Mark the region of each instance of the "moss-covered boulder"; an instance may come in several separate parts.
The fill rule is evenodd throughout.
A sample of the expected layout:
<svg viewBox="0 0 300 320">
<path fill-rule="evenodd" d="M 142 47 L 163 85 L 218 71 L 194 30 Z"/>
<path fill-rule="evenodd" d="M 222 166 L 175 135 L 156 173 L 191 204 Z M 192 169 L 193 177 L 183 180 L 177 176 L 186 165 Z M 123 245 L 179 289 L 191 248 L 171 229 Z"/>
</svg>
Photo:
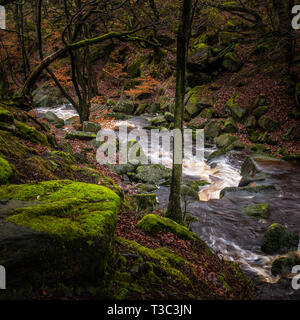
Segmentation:
<svg viewBox="0 0 300 320">
<path fill-rule="evenodd" d="M 266 102 L 266 98 L 263 94 L 259 94 L 256 98 L 254 102 L 253 109 L 255 109 L 261 106 L 265 106 Z"/>
<path fill-rule="evenodd" d="M 273 263 L 272 264 L 271 271 L 274 276 L 287 274 L 291 274 L 292 272 L 293 267 L 300 264 L 300 251 L 295 251 L 297 252 L 291 252 L 285 256 L 275 259 Z"/>
<path fill-rule="evenodd" d="M 238 138 L 230 134 L 226 133 L 225 133 L 216 138 L 215 139 L 216 146 L 219 148 L 225 148 L 232 144 L 234 142 L 238 140 Z"/>
<path fill-rule="evenodd" d="M 234 97 L 231 97 L 226 104 L 225 109 L 226 113 L 230 116 L 232 116 L 235 120 L 240 121 L 243 119 L 246 114 L 246 110 L 245 109 L 240 107 L 237 102 L 236 102 Z"/>
<path fill-rule="evenodd" d="M 267 116 L 263 115 L 263 116 L 259 118 L 258 123 L 261 128 L 269 132 L 275 131 L 278 128 L 279 124 L 277 121 L 272 119 Z"/>
<path fill-rule="evenodd" d="M 200 114 L 200 117 L 207 119 L 211 119 L 213 117 L 214 113 L 214 111 L 213 110 L 209 108 L 206 108 L 202 110 Z"/>
<path fill-rule="evenodd" d="M 163 166 L 163 165 L 158 164 L 154 164 L 152 165 L 143 165 L 138 167 L 136 171 L 137 172 L 136 177 L 137 181 L 143 182 L 146 183 L 154 184 L 160 181 L 169 179 L 171 176 L 172 170 Z"/>
<path fill-rule="evenodd" d="M 14 120 L 14 118 L 10 111 L 0 106 L 0 122 L 3 123 L 9 124 L 13 124 Z"/>
<path fill-rule="evenodd" d="M 268 106 L 260 106 L 256 108 L 253 112 L 254 116 L 257 118 L 259 118 L 264 115 L 268 112 L 269 108 Z"/>
<path fill-rule="evenodd" d="M 170 122 L 174 122 L 174 114 L 170 112 L 165 112 L 164 116 L 167 121 Z"/>
<path fill-rule="evenodd" d="M 15 135 L 19 137 L 30 141 L 36 144 L 41 144 L 47 146 L 49 145 L 48 141 L 46 136 L 33 127 L 29 126 L 24 123 L 20 121 L 15 120 L 14 122 L 16 129 Z"/>
<path fill-rule="evenodd" d="M 240 61 L 238 61 L 237 57 L 231 52 L 227 52 L 229 53 L 225 54 L 222 66 L 223 66 L 224 69 L 230 72 L 236 72 L 241 68 L 241 64 Z"/>
<path fill-rule="evenodd" d="M 0 157 L 0 185 L 6 184 L 10 181 L 9 180 L 13 173 L 13 171 L 9 163 L 4 159 Z"/>
<path fill-rule="evenodd" d="M 156 234 L 160 232 L 165 233 L 171 233 L 176 234 L 179 238 L 184 239 L 189 239 L 191 240 L 196 238 L 196 235 L 183 226 L 170 219 L 158 216 L 159 215 L 149 214 L 144 217 L 140 220 L 136 226 L 136 227 L 149 234 Z"/>
<path fill-rule="evenodd" d="M 89 132 L 75 131 L 68 131 L 65 136 L 66 139 L 70 139 L 75 140 L 73 139 L 84 140 L 88 141 L 91 140 L 96 139 L 96 134 L 94 133 Z"/>
<path fill-rule="evenodd" d="M 213 141 L 213 139 L 219 136 L 221 132 L 221 122 L 216 120 L 215 121 L 211 121 L 207 123 L 206 124 L 204 128 L 204 133 L 206 142 L 207 141 Z"/>
<path fill-rule="evenodd" d="M 156 194 L 137 194 L 133 196 L 132 196 L 137 208 L 137 210 L 141 210 L 152 211 L 156 209 L 157 203 Z"/>
<path fill-rule="evenodd" d="M 5 266 L 9 276 L 7 287 L 14 293 L 27 288 L 40 289 L 47 286 L 54 287 L 61 283 L 71 282 L 76 279 L 76 283 L 80 285 L 79 281 L 100 281 L 113 256 L 114 236 L 118 213 L 120 206 L 120 198 L 113 191 L 101 186 L 63 180 L 58 180 L 34 184 L 0 186 L 0 199 L 12 199 L 17 200 L 21 203 L 31 201 L 36 203 L 12 210 L 8 209 L 0 218 L 0 237 L 1 241 L 0 252 L 0 264 Z"/>
<path fill-rule="evenodd" d="M 299 235 L 296 233 L 278 223 L 273 223 L 275 224 L 270 225 L 264 235 L 261 246 L 262 251 L 268 254 L 283 254 L 288 252 L 297 250 L 299 241 Z"/>
<path fill-rule="evenodd" d="M 57 128 L 62 128 L 65 124 L 64 120 L 60 118 L 54 113 L 50 111 L 48 111 L 45 115 L 45 117 L 48 121 L 49 122 L 55 126 Z"/>
<path fill-rule="evenodd" d="M 223 129 L 222 127 L 222 132 L 225 133 L 237 133 L 238 131 L 238 129 L 234 120 L 232 117 L 229 117 L 224 124 Z"/>
<path fill-rule="evenodd" d="M 83 123 L 83 127 L 82 128 L 83 132 L 88 132 L 97 133 L 101 130 L 101 126 L 100 124 L 88 121 L 84 121 Z"/>
<path fill-rule="evenodd" d="M 253 116 L 249 117 L 245 122 L 245 126 L 246 128 L 250 128 L 253 129 L 257 127 L 257 121 L 255 117 Z"/>
<path fill-rule="evenodd" d="M 246 214 L 251 217 L 258 218 L 266 219 L 270 216 L 269 215 L 270 208 L 268 203 L 262 203 L 258 204 L 253 204 L 242 207 L 242 211 Z"/>
</svg>

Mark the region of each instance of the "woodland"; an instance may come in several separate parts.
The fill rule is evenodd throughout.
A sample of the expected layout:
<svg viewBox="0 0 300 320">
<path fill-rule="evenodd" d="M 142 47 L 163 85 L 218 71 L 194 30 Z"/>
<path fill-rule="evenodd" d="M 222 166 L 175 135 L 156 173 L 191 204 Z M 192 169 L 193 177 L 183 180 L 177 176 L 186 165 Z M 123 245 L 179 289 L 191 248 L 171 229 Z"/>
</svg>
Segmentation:
<svg viewBox="0 0 300 320">
<path fill-rule="evenodd" d="M 240 0 L 236 1 L 208 0 L 31 0 L 0 0 L 0 11 L 5 19 L 5 27 L 0 30 L 0 265 L 6 269 L 6 289 L 0 291 L 0 300 L 255 300 L 300 300 L 300 290 L 293 285 L 294 267 L 300 264 L 299 238 L 300 230 L 300 2 L 296 0 Z M 133 162 L 112 164 L 99 161 L 96 152 L 109 150 L 109 143 L 98 139 L 97 134 L 104 128 L 117 132 L 124 125 L 129 131 L 142 128 L 148 134 L 153 130 L 158 133 L 190 129 L 194 143 L 200 131 L 204 134 L 204 160 L 186 159 L 180 164 L 175 162 L 176 151 L 161 150 L 150 155 L 153 161 L 167 156 L 169 164 Z M 139 157 L 143 152 L 143 146 L 139 139 L 123 140 L 117 136 L 114 142 L 119 153 L 123 143 Z"/>
</svg>

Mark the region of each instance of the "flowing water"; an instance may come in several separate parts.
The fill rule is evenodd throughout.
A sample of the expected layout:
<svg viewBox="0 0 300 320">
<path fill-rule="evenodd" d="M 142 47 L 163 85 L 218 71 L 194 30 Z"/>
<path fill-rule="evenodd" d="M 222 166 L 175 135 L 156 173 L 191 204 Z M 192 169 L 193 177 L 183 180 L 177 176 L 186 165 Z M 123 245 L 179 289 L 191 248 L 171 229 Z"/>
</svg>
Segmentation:
<svg viewBox="0 0 300 320">
<path fill-rule="evenodd" d="M 199 189 L 199 200 L 189 203 L 188 211 L 198 218 L 198 222 L 192 224 L 192 230 L 205 240 L 214 252 L 225 259 L 238 262 L 245 273 L 255 281 L 258 291 L 258 298 L 281 299 L 300 299 L 300 293 L 291 289 L 291 279 L 281 279 L 277 277 L 273 277 L 270 271 L 272 263 L 277 256 L 265 255 L 260 248 L 263 235 L 269 225 L 275 222 L 285 225 L 300 234 L 300 166 L 279 162 L 271 162 L 263 161 L 258 163 L 261 169 L 268 174 L 268 178 L 262 183 L 275 185 L 276 190 L 255 194 L 244 192 L 227 193 L 224 198 L 220 199 L 220 191 L 226 187 L 237 187 L 241 179 L 240 170 L 246 155 L 241 152 L 233 152 L 222 157 L 216 158 L 209 164 L 205 161 L 199 161 L 199 159 L 188 159 L 183 162 L 183 179 L 205 180 L 211 183 Z M 240 210 L 243 205 L 268 202 L 270 206 L 270 217 L 266 220 L 258 220 L 247 216 Z M 126 126 L 131 129 L 140 129 L 150 124 L 148 117 L 134 117 L 125 121 L 120 121 L 115 124 L 115 131 L 122 126 Z M 168 149 L 155 153 L 151 153 L 150 158 L 154 163 L 163 158 L 165 166 L 172 167 L 171 153 Z M 160 187 L 156 193 L 161 208 L 166 208 L 168 202 L 169 192 L 169 187 Z M 60 108 L 54 111 L 59 117 L 63 112 L 65 120 L 73 112 Z M 216 149 L 205 149 L 206 157 Z"/>
</svg>

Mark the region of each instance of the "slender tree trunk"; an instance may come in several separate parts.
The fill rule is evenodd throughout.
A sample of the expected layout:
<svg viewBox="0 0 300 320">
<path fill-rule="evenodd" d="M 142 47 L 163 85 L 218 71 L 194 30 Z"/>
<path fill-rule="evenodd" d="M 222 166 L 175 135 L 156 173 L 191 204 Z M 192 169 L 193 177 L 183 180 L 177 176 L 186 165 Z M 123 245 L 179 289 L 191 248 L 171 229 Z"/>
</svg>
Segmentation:
<svg viewBox="0 0 300 320">
<path fill-rule="evenodd" d="M 186 85 L 186 70 L 188 51 L 188 47 L 190 31 L 192 11 L 192 0 L 184 0 L 182 10 L 182 16 L 178 32 L 177 41 L 177 64 L 176 87 L 176 98 L 174 127 L 181 130 L 181 134 L 183 137 L 183 122 L 184 104 L 184 100 Z M 182 170 L 182 163 L 180 164 L 175 163 L 175 152 L 173 154 L 173 161 L 172 178 L 170 194 L 168 207 L 166 215 L 168 217 L 179 223 L 183 221 L 183 216 L 181 208 L 181 192 Z M 175 144 L 174 146 L 174 151 L 175 151 Z"/>
</svg>

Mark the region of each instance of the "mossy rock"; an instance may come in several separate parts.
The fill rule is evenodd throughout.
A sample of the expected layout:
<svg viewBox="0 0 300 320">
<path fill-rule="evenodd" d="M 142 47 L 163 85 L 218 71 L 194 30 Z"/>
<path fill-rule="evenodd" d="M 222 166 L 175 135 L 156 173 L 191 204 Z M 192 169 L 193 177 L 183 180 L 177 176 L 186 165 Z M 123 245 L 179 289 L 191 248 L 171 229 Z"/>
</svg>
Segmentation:
<svg viewBox="0 0 300 320">
<path fill-rule="evenodd" d="M 222 132 L 225 133 L 237 133 L 238 131 L 238 129 L 235 122 L 233 118 L 229 117 L 231 118 L 228 118 L 224 124 L 223 129 L 222 127 Z"/>
<path fill-rule="evenodd" d="M 300 264 L 300 251 L 295 251 L 297 252 L 291 252 L 286 255 L 287 256 L 280 257 L 274 260 L 272 264 L 271 271 L 274 276 L 280 275 L 291 274 L 292 272 L 293 267 Z"/>
<path fill-rule="evenodd" d="M 14 123 L 14 118 L 10 111 L 0 106 L 0 121 L 1 123 L 12 124 Z"/>
<path fill-rule="evenodd" d="M 211 119 L 213 117 L 214 113 L 214 111 L 213 110 L 209 108 L 206 108 L 202 110 L 200 114 L 200 117 L 207 119 Z"/>
<path fill-rule="evenodd" d="M 41 286 L 56 286 L 57 283 L 74 280 L 78 285 L 78 281 L 100 281 L 111 260 L 114 246 L 114 238 L 117 216 L 120 206 L 120 198 L 113 192 L 105 187 L 66 180 L 58 180 L 33 184 L 0 186 L 0 199 L 9 198 L 22 201 L 35 201 L 40 204 L 34 206 L 21 208 L 6 212 L 7 218 L 0 228 L 0 237 L 5 249 L 0 251 L 0 263 L 5 266 L 10 275 L 8 285 L 13 291 L 29 287 L 40 290 Z"/>
<path fill-rule="evenodd" d="M 299 235 L 293 231 L 277 223 L 273 223 L 275 224 L 270 225 L 264 235 L 261 246 L 262 251 L 268 254 L 283 254 L 288 252 L 297 250 L 299 241 Z"/>
<path fill-rule="evenodd" d="M 247 145 L 247 149 L 252 152 L 259 153 L 265 153 L 270 151 L 270 148 L 262 144 L 253 144 L 248 146 Z"/>
<path fill-rule="evenodd" d="M 265 106 L 266 102 L 266 99 L 264 95 L 263 94 L 259 94 L 256 98 L 254 104 L 253 109 L 255 109 L 262 106 Z"/>
<path fill-rule="evenodd" d="M 15 135 L 19 137 L 30 141 L 36 144 L 41 144 L 47 146 L 49 145 L 48 141 L 46 136 L 33 127 L 28 126 L 22 122 L 15 120 L 14 123 L 16 127 L 16 131 Z"/>
<path fill-rule="evenodd" d="M 9 180 L 13 174 L 13 171 L 9 163 L 4 159 L 0 157 L 0 185 L 6 184 L 10 181 Z"/>
<path fill-rule="evenodd" d="M 275 131 L 279 126 L 279 123 L 275 120 L 272 119 L 267 116 L 263 115 L 263 116 L 259 118 L 258 123 L 261 128 L 269 132 Z"/>
<path fill-rule="evenodd" d="M 141 221 L 140 220 L 136 226 L 136 227 L 140 229 L 146 233 L 154 235 L 160 232 L 165 233 L 171 233 L 176 234 L 179 238 L 187 240 L 191 240 L 196 238 L 196 235 L 190 231 L 185 227 L 168 218 L 161 217 L 157 215 L 151 214 L 144 216 Z"/>
<path fill-rule="evenodd" d="M 156 194 L 137 194 L 132 196 L 133 200 L 134 201 L 136 205 L 138 210 L 140 210 L 144 211 L 144 210 L 148 211 L 152 211 L 156 209 L 157 205 L 157 203 Z"/>
<path fill-rule="evenodd" d="M 253 116 L 249 117 L 245 122 L 245 126 L 246 128 L 250 128 L 253 129 L 257 127 L 257 121 L 255 117 Z"/>
<path fill-rule="evenodd" d="M 157 190 L 159 188 L 156 185 L 152 184 L 146 184 L 140 183 L 135 186 L 138 191 L 142 193 L 146 192 L 150 192 L 150 193 Z"/>
<path fill-rule="evenodd" d="M 207 123 L 206 124 L 204 128 L 205 140 L 208 141 L 213 141 L 213 139 L 219 136 L 221 132 L 221 122 L 216 120 L 215 121 L 211 121 Z"/>
<path fill-rule="evenodd" d="M 219 148 L 225 148 L 232 144 L 234 142 L 238 140 L 238 138 L 230 134 L 226 133 L 225 133 L 216 138 L 215 139 L 216 146 Z"/>
<path fill-rule="evenodd" d="M 94 123 L 89 121 L 85 121 L 83 122 L 83 126 L 82 130 L 83 132 L 87 132 L 98 133 L 101 129 L 101 125 L 97 123 Z"/>
<path fill-rule="evenodd" d="M 88 141 L 96 139 L 96 134 L 94 133 L 89 132 L 75 131 L 70 131 L 66 133 L 65 137 L 66 139 L 70 139 L 74 140 L 75 139 Z"/>
<path fill-rule="evenodd" d="M 269 108 L 268 106 L 260 106 L 256 108 L 253 112 L 254 116 L 257 118 L 259 118 L 264 115 L 268 112 Z"/>
<path fill-rule="evenodd" d="M 288 154 L 283 156 L 283 160 L 296 163 L 300 163 L 300 153 L 295 153 L 293 154 Z"/>
<path fill-rule="evenodd" d="M 56 114 L 50 111 L 48 111 L 45 115 L 45 117 L 48 121 L 49 122 L 55 126 L 57 128 L 61 128 L 65 125 L 65 121 L 57 116 Z"/>
<path fill-rule="evenodd" d="M 225 54 L 222 66 L 228 71 L 231 72 L 237 72 L 241 68 L 241 64 L 236 57 L 232 52 L 227 52 L 229 53 Z"/>
<path fill-rule="evenodd" d="M 230 116 L 232 116 L 235 120 L 240 121 L 244 118 L 246 114 L 246 111 L 243 107 L 242 109 L 235 100 L 234 96 L 233 98 L 230 98 L 226 104 L 225 109 L 226 113 Z"/>
<path fill-rule="evenodd" d="M 276 189 L 274 185 L 259 185 L 261 186 L 250 187 L 252 186 L 238 187 L 227 187 L 221 190 L 220 194 L 220 198 L 223 198 L 226 194 L 234 192 L 238 192 L 251 193 L 249 194 L 255 193 L 259 193 L 271 191 L 277 190 Z"/>
<path fill-rule="evenodd" d="M 170 122 L 174 122 L 174 114 L 170 112 L 165 112 L 164 116 L 167 121 Z"/>
<path fill-rule="evenodd" d="M 153 184 L 158 182 L 162 180 L 166 180 L 170 178 L 172 173 L 172 170 L 163 166 L 163 165 L 158 164 L 149 165 L 149 166 L 145 165 L 139 166 L 136 171 L 137 172 L 136 177 L 137 180 L 141 182 Z"/>
<path fill-rule="evenodd" d="M 262 203 L 260 204 L 255 204 L 249 205 L 242 207 L 242 211 L 246 214 L 251 217 L 258 218 L 266 219 L 270 216 L 269 215 L 270 208 L 268 203 Z"/>
</svg>

